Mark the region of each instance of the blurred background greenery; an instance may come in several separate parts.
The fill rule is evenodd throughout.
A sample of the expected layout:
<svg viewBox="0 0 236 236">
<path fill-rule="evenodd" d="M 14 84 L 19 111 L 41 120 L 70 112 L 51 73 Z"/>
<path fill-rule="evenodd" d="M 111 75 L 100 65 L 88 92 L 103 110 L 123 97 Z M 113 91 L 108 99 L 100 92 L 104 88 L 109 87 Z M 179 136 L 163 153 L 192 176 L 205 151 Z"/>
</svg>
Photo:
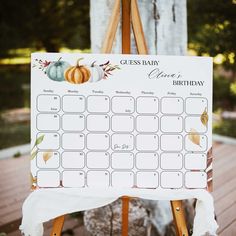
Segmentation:
<svg viewBox="0 0 236 236">
<path fill-rule="evenodd" d="M 67 52 L 90 51 L 90 37 L 89 4 L 89 0 L 53 0 L 49 1 L 45 0 L 29 0 L 19 1 L 10 0 L 6 1 L 1 1 L 0 16 L 0 78 L 1 82 L 0 91 L 0 149 L 30 142 L 29 110 L 30 100 L 30 53 L 34 51 Z M 205 55 L 214 57 L 214 132 L 222 135 L 236 137 L 236 65 L 235 61 L 236 49 L 236 0 L 187 0 L 188 14 L 188 46 L 190 55 Z"/>
</svg>

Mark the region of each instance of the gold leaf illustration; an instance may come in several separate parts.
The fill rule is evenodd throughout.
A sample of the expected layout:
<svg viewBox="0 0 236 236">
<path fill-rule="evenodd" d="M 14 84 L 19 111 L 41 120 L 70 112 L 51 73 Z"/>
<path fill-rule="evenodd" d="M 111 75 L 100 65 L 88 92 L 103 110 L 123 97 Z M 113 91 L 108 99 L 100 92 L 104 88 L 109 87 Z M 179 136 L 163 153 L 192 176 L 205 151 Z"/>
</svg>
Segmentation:
<svg viewBox="0 0 236 236">
<path fill-rule="evenodd" d="M 206 126 L 208 121 L 208 114 L 206 110 L 206 107 L 203 113 L 202 113 L 200 118 L 203 125 Z"/>
<path fill-rule="evenodd" d="M 36 177 L 33 177 L 32 173 L 30 173 L 31 183 L 31 184 L 36 183 L 37 179 Z"/>
<path fill-rule="evenodd" d="M 46 163 L 53 155 L 53 153 L 51 152 L 44 152 L 43 155 L 43 160 L 45 161 L 45 165 Z"/>
<path fill-rule="evenodd" d="M 189 140 L 193 143 L 201 147 L 200 144 L 200 136 L 196 130 L 192 128 L 191 128 L 190 132 L 188 136 Z"/>
<path fill-rule="evenodd" d="M 33 176 L 30 172 L 30 174 L 31 186 L 33 184 L 34 180 Z"/>
</svg>

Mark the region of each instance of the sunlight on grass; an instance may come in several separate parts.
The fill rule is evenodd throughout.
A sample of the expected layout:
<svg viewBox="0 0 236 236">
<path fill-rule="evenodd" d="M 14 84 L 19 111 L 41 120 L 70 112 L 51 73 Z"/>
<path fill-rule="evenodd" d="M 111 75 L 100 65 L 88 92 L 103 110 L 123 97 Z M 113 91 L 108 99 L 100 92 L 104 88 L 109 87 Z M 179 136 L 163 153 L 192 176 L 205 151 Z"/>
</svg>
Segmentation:
<svg viewBox="0 0 236 236">
<path fill-rule="evenodd" d="M 0 59 L 0 64 L 5 65 L 10 64 L 14 65 L 19 64 L 26 64 L 30 63 L 30 57 L 17 57 L 15 58 L 10 58 Z"/>
<path fill-rule="evenodd" d="M 225 57 L 221 54 L 219 54 L 213 58 L 214 63 L 219 65 L 222 64 L 225 59 Z"/>
<path fill-rule="evenodd" d="M 76 49 L 71 49 L 62 47 L 59 51 L 63 53 L 91 53 L 91 49 L 82 49 L 84 50 Z"/>
<path fill-rule="evenodd" d="M 214 58 L 213 56 L 213 60 L 214 64 L 220 65 L 224 62 L 226 61 L 226 57 L 222 54 L 217 54 Z M 228 54 L 228 57 L 230 64 L 234 64 L 235 60 L 235 55 L 232 51 L 232 53 Z M 197 56 L 197 52 L 193 49 L 188 49 L 187 55 L 188 54 L 190 56 Z M 202 56 L 210 57 L 208 56 L 211 56 L 207 53 L 203 53 Z"/>
<path fill-rule="evenodd" d="M 30 63 L 30 57 L 31 53 L 36 52 L 47 52 L 44 50 L 40 50 L 36 51 L 31 48 L 18 48 L 20 49 L 15 49 L 9 50 L 9 55 L 12 55 L 12 57 L 0 59 L 0 64 L 5 65 L 9 64 L 13 65 L 20 64 L 26 64 Z M 71 49 L 62 47 L 59 51 L 59 52 L 66 53 L 90 53 L 91 51 L 91 49 L 82 49 L 84 50 L 76 49 Z"/>
<path fill-rule="evenodd" d="M 232 83 L 230 85 L 230 92 L 235 95 L 236 95 L 236 82 Z"/>
<path fill-rule="evenodd" d="M 235 63 L 235 53 L 231 52 L 228 56 L 230 63 L 233 64 Z"/>
<path fill-rule="evenodd" d="M 28 57 L 31 53 L 33 49 L 31 48 L 19 48 L 15 49 L 12 49 L 8 50 L 8 54 L 11 56 L 24 57 Z"/>
<path fill-rule="evenodd" d="M 196 51 L 192 49 L 188 49 L 187 54 L 187 55 L 192 56 L 197 56 L 197 55 Z"/>
</svg>

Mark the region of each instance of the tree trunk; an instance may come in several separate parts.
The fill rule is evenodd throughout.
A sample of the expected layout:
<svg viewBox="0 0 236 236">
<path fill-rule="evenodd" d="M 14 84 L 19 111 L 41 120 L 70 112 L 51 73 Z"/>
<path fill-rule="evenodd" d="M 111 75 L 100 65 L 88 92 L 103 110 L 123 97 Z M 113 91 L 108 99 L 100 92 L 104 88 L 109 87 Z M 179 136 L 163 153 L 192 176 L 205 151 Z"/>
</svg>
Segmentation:
<svg viewBox="0 0 236 236">
<path fill-rule="evenodd" d="M 187 23 L 186 4 L 186 0 L 138 0 L 139 9 L 148 47 L 149 54 L 168 55 L 182 55 L 186 54 L 187 46 Z M 113 6 L 115 1 L 113 0 L 90 0 L 91 37 L 91 47 L 93 53 L 100 53 L 102 45 L 106 32 Z M 144 201 L 140 200 L 142 205 L 147 211 L 149 214 L 149 218 L 153 226 L 156 228 L 160 235 L 165 235 L 167 226 L 172 220 L 172 215 L 170 205 L 170 203 L 166 201 Z M 121 24 L 119 24 L 112 52 L 115 53 L 121 53 Z M 132 36 L 132 53 L 136 52 L 134 40 Z M 185 201 L 185 208 L 191 208 L 191 204 Z M 89 211 L 85 213 L 87 221 L 89 217 Z M 170 235 L 170 226 L 168 229 L 168 235 Z M 97 219 L 98 222 L 103 219 Z"/>
<path fill-rule="evenodd" d="M 139 9 L 149 51 L 149 54 L 170 55 L 183 55 L 186 53 L 187 45 L 187 23 L 186 4 L 186 0 L 138 0 Z M 93 53 L 100 53 L 103 41 L 107 28 L 115 0 L 90 0 L 91 37 L 91 47 Z M 119 24 L 115 42 L 113 46 L 113 53 L 121 53 L 121 29 Z M 135 45 L 133 41 L 131 45 Z"/>
</svg>

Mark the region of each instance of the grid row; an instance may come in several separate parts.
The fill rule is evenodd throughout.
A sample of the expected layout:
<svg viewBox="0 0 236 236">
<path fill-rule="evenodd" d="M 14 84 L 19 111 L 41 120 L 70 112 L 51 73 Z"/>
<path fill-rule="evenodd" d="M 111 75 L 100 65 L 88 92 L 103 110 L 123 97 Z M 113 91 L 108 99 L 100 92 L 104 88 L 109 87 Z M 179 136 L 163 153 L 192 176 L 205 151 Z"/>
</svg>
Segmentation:
<svg viewBox="0 0 236 236">
<path fill-rule="evenodd" d="M 111 111 L 116 114 L 131 114 L 135 112 L 135 111 L 140 114 L 157 114 L 159 111 L 164 114 L 174 114 L 179 115 L 185 112 L 190 115 L 199 115 L 206 111 L 208 106 L 206 98 L 194 97 L 196 98 L 190 97 L 185 99 L 185 101 L 179 97 L 164 97 L 159 100 L 157 97 L 140 97 L 136 98 L 129 96 L 115 96 L 110 99 L 108 96 L 102 95 L 91 95 L 86 98 L 84 96 L 76 95 L 66 95 L 61 98 L 57 95 L 39 95 L 37 98 L 37 108 L 39 112 L 57 112 L 62 109 L 63 112 L 76 113 L 82 113 L 85 111 L 92 113 L 107 113 Z"/>
<path fill-rule="evenodd" d="M 36 163 L 38 168 L 45 169 L 56 169 L 60 167 L 60 166 L 65 169 L 81 169 L 85 168 L 92 169 L 107 169 L 110 167 L 116 170 L 131 170 L 135 167 L 136 169 L 143 170 L 155 170 L 159 167 L 164 170 L 181 170 L 183 167 L 188 170 L 204 170 L 206 167 L 206 160 L 207 158 L 205 154 L 195 153 L 187 153 L 183 158 L 183 155 L 179 153 L 161 153 L 160 156 L 154 152 L 139 152 L 134 155 L 132 152 L 114 152 L 110 154 L 107 152 L 96 152 L 91 151 L 87 153 L 79 152 L 71 152 L 63 152 L 61 155 L 57 152 L 49 152 L 51 153 L 39 152 L 37 154 Z M 51 156 L 45 160 L 45 155 Z"/>
<path fill-rule="evenodd" d="M 42 150 L 56 150 L 60 148 L 60 147 L 65 150 L 82 150 L 86 148 L 89 150 L 97 150 L 99 151 L 111 149 L 115 151 L 131 151 L 135 149 L 139 151 L 155 151 L 159 149 L 163 151 L 172 152 L 178 152 L 183 150 L 183 147 L 186 151 L 193 152 L 201 152 L 206 151 L 207 147 L 207 136 L 203 135 L 198 135 L 196 141 L 193 140 L 193 134 L 188 134 L 183 137 L 182 135 L 178 134 L 163 134 L 159 136 L 156 134 L 139 134 L 135 136 L 131 134 L 113 133 L 115 134 L 110 135 L 106 133 L 90 133 L 86 135 L 79 133 L 63 133 L 61 136 L 57 133 L 38 133 L 37 137 L 44 136 L 44 141 L 37 145 L 38 148 Z"/>
<path fill-rule="evenodd" d="M 204 125 L 201 121 L 201 116 L 189 116 L 185 118 L 178 116 L 173 115 L 169 116 L 165 115 L 159 118 L 154 115 L 139 115 L 135 117 L 131 115 L 116 115 L 110 116 L 106 114 L 92 114 L 85 116 L 81 114 L 65 114 L 61 116 L 57 114 L 49 114 L 43 113 L 37 115 L 36 122 L 36 126 L 38 130 L 43 131 L 57 131 L 61 128 L 65 131 L 69 131 L 74 132 L 83 131 L 86 129 L 91 132 L 107 132 L 110 130 L 114 132 L 133 132 L 135 128 L 136 132 L 145 133 L 155 133 L 159 131 L 159 130 L 164 133 L 181 133 L 185 128 L 185 132 L 191 132 L 193 126 L 198 133 L 205 133 L 207 130 L 207 125 Z"/>
<path fill-rule="evenodd" d="M 206 179 L 207 177 L 205 172 L 197 171 L 189 171 L 184 174 L 178 171 L 164 172 L 159 173 L 154 171 L 140 171 L 136 173 L 129 171 L 114 171 L 111 173 L 105 170 L 105 171 L 92 170 L 87 172 L 74 170 L 75 171 L 63 171 L 60 175 L 59 171 L 41 171 L 43 170 L 37 172 L 37 185 L 40 187 L 59 187 L 61 183 L 65 187 L 96 187 L 105 188 L 110 187 L 134 188 L 132 187 L 141 188 L 156 188 L 160 187 L 165 188 L 181 188 L 185 186 L 187 188 L 206 188 Z"/>
</svg>

